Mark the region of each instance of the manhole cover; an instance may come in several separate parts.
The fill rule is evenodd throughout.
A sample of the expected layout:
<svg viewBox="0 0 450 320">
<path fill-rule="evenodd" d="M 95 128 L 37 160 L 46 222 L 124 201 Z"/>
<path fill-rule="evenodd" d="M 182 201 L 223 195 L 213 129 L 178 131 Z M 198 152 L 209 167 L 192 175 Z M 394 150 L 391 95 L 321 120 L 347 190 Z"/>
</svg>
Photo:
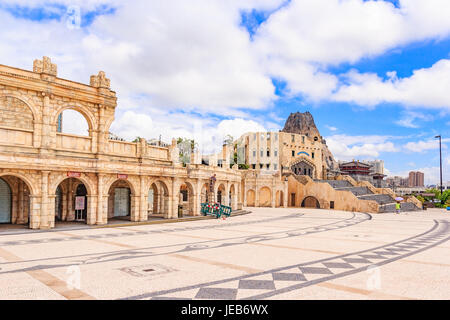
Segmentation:
<svg viewBox="0 0 450 320">
<path fill-rule="evenodd" d="M 157 264 L 152 264 L 150 265 L 146 265 L 134 266 L 122 268 L 118 269 L 129 274 L 136 277 L 151 277 L 163 275 L 178 270 L 163 265 Z"/>
</svg>

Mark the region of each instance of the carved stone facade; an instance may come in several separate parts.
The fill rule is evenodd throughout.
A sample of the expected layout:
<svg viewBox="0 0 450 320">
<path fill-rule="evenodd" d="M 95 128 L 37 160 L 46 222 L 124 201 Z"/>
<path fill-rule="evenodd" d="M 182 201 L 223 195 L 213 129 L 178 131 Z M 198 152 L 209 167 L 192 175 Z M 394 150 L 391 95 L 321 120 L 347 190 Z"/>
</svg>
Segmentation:
<svg viewBox="0 0 450 320">
<path fill-rule="evenodd" d="M 34 229 L 46 229 L 55 227 L 59 221 L 81 220 L 91 225 L 102 225 L 113 219 L 122 219 L 134 221 L 145 221 L 152 216 L 174 218 L 180 215 L 199 215 L 202 197 L 212 175 L 216 174 L 216 190 L 213 198 L 236 209 L 242 206 L 240 197 L 241 173 L 236 169 L 224 168 L 194 164 L 184 167 L 179 163 L 175 144 L 165 147 L 149 145 L 143 138 L 137 143 L 109 140 L 109 129 L 114 119 L 117 98 L 104 72 L 92 76 L 88 85 L 57 78 L 57 67 L 46 57 L 33 63 L 33 72 L 6 66 L 0 64 L 0 179 L 7 183 L 4 200 L 0 193 L 0 212 L 3 205 L 9 209 L 0 213 L 7 222 L 15 224 L 27 224 Z M 89 127 L 89 134 L 85 136 L 57 132 L 58 116 L 66 109 L 75 110 L 83 115 Z"/>
</svg>

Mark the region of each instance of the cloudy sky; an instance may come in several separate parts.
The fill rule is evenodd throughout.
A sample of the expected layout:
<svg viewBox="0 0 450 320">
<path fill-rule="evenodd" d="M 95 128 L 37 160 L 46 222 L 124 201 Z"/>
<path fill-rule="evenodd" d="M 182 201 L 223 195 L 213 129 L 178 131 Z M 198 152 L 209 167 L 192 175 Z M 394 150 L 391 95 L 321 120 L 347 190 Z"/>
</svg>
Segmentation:
<svg viewBox="0 0 450 320">
<path fill-rule="evenodd" d="M 434 136 L 441 133 L 443 137 L 444 180 L 450 180 L 450 53 L 450 0 L 399 0 L 395 1 L 329 0 L 137 0 L 126 1 L 107 0 L 1 0 L 0 5 L 0 63 L 30 70 L 35 57 L 49 56 L 58 66 L 58 76 L 85 83 L 89 83 L 89 76 L 104 70 L 119 98 L 112 132 L 127 139 L 133 139 L 136 135 L 169 141 L 177 136 L 194 137 L 209 151 L 226 133 L 236 137 L 247 131 L 281 129 L 290 112 L 311 111 L 318 127 L 337 159 L 383 159 L 389 174 L 406 175 L 411 169 L 424 171 L 426 183 L 436 183 L 439 173 L 438 143 Z M 75 127 L 82 127 L 74 120 Z"/>
</svg>

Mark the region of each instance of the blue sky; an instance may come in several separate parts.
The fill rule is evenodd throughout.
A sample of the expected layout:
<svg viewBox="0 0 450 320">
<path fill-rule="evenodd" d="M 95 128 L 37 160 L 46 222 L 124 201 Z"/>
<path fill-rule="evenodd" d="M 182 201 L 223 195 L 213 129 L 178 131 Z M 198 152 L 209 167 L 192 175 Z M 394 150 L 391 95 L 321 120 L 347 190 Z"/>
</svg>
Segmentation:
<svg viewBox="0 0 450 320">
<path fill-rule="evenodd" d="M 450 2 L 443 0 L 426 2 L 417 0 L 384 1 L 292 0 L 253 0 L 239 3 L 211 0 L 179 1 L 101 1 L 36 0 L 32 5 L 25 1 L 5 0 L 0 5 L 0 63 L 30 70 L 33 59 L 46 55 L 58 64 L 59 76 L 87 84 L 90 75 L 104 69 L 119 97 L 115 123 L 111 128 L 115 133 L 130 139 L 139 134 L 151 138 L 162 136 L 167 142 L 174 136 L 195 136 L 194 130 L 201 128 L 206 150 L 220 144 L 220 135 L 231 134 L 236 137 L 246 131 L 259 130 L 280 130 L 291 112 L 310 111 L 335 157 L 339 159 L 383 159 L 389 174 L 406 175 L 409 170 L 423 170 L 427 184 L 436 182 L 439 164 L 436 134 L 443 135 L 445 180 L 450 180 L 450 158 L 447 147 L 450 141 L 450 95 L 446 94 L 450 79 Z"/>
</svg>

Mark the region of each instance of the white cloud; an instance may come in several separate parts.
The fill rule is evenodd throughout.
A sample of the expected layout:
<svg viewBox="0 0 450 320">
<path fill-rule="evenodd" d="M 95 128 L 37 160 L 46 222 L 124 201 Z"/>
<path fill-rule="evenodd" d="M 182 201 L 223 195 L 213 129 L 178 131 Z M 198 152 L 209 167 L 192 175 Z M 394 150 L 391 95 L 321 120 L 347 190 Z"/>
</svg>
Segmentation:
<svg viewBox="0 0 450 320">
<path fill-rule="evenodd" d="M 374 158 L 378 158 L 382 152 L 398 152 L 398 151 L 394 144 L 388 140 L 392 137 L 386 136 L 379 136 L 375 135 L 369 136 L 359 136 L 337 135 L 326 137 L 327 144 L 330 150 L 338 160 L 350 160 L 365 157 Z"/>
<path fill-rule="evenodd" d="M 431 150 L 439 149 L 439 141 L 436 139 L 430 139 L 426 140 L 416 141 L 405 143 L 407 144 L 403 146 L 406 151 L 415 152 L 420 152 L 420 153 Z M 442 149 L 446 149 L 447 147 L 448 146 L 444 143 L 446 142 L 450 142 L 450 139 L 442 139 L 443 144 L 442 145 Z"/>
<path fill-rule="evenodd" d="M 323 71 L 328 66 L 346 62 L 353 63 L 365 57 L 375 57 L 388 51 L 410 43 L 427 39 L 441 39 L 450 35 L 450 3 L 446 0 L 423 1 L 419 0 L 399 0 L 400 8 L 396 8 L 392 3 L 384 1 L 342 0 L 292 0 L 289 4 L 271 15 L 267 22 L 262 24 L 255 36 L 255 46 L 265 61 L 266 67 L 270 74 L 286 80 L 291 94 L 301 93 L 314 100 L 328 98 L 340 83 L 336 77 Z M 431 105 L 442 103 L 442 99 L 447 103 L 447 96 L 440 89 L 445 87 L 445 83 L 435 87 L 431 94 L 426 94 L 425 89 L 421 91 L 419 104 L 425 102 L 432 96 Z M 372 104 L 378 103 L 377 96 L 380 90 L 366 85 L 358 96 L 358 102 Z M 366 83 L 379 82 L 373 75 L 364 75 Z M 431 77 L 423 80 L 429 87 L 438 82 Z M 353 96 L 348 91 L 347 95 L 335 97 L 349 101 Z M 382 98 L 396 93 L 387 86 L 386 93 Z M 404 90 L 409 90 L 410 83 L 404 83 Z M 407 103 L 415 100 L 405 98 Z M 365 97 L 366 91 L 370 97 Z M 443 76 L 448 73 L 445 69 Z M 434 96 L 438 92 L 438 97 Z"/>
<path fill-rule="evenodd" d="M 130 110 L 128 110 L 114 121 L 110 131 L 129 141 L 139 136 L 147 139 L 154 138 L 158 139 L 160 134 L 162 140 L 171 144 L 171 139 L 179 137 L 195 139 L 199 146 L 199 150 L 204 154 L 208 154 L 220 151 L 225 137 L 229 134 L 236 139 L 246 132 L 253 131 L 266 131 L 264 127 L 252 120 L 246 120 L 239 118 L 220 120 L 216 120 L 206 119 L 188 114 L 178 113 L 162 114 L 151 117 L 149 115 Z"/>
<path fill-rule="evenodd" d="M 334 131 L 332 132 L 339 130 L 337 128 L 333 126 L 325 125 L 325 127 L 329 129 L 330 131 Z"/>
<path fill-rule="evenodd" d="M 448 89 L 450 86 L 450 60 L 444 59 L 437 62 L 430 68 L 415 70 L 410 77 L 404 78 L 391 77 L 386 80 L 382 79 L 375 74 L 366 73 L 362 74 L 354 70 L 345 75 L 348 85 L 342 85 L 337 92 L 333 94 L 332 99 L 343 102 L 353 102 L 362 105 L 373 106 L 383 102 L 394 103 L 399 103 L 407 106 L 450 109 L 450 95 L 448 95 Z M 398 123 L 405 126 L 414 127 L 413 120 L 409 118 L 398 121 Z"/>
</svg>

